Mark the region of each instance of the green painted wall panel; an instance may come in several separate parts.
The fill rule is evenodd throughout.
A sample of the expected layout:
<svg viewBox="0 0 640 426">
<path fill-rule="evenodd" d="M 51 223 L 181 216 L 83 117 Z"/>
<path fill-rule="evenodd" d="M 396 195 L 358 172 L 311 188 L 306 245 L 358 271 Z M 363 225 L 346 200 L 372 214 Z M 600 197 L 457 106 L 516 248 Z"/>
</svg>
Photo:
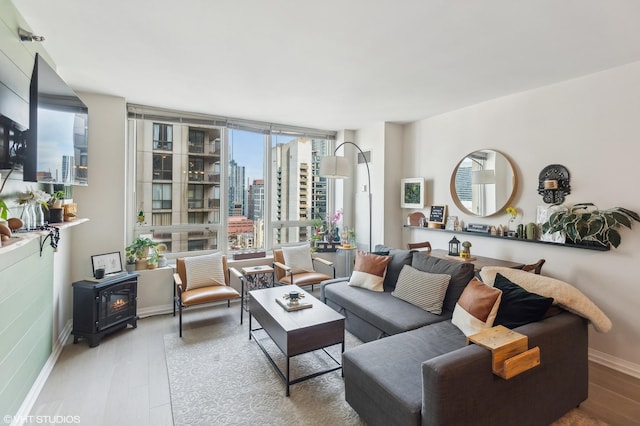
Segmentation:
<svg viewBox="0 0 640 426">
<path fill-rule="evenodd" d="M 53 262 L 54 254 L 49 244 L 45 245 L 42 256 L 40 254 L 39 239 L 35 239 L 24 246 L 0 255 L 0 293 L 3 297 L 0 301 L 0 373 L 0 413 L 12 415 L 16 413 L 46 362 L 51 353 L 52 346 L 53 308 Z"/>
</svg>

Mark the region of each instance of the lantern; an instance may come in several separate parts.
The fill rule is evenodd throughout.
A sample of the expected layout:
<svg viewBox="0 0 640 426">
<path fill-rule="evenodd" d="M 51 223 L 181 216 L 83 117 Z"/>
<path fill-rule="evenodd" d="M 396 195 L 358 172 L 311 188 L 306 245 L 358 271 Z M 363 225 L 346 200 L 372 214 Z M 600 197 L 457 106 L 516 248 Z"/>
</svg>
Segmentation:
<svg viewBox="0 0 640 426">
<path fill-rule="evenodd" d="M 460 243 L 455 236 L 449 241 L 449 253 L 447 253 L 451 256 L 459 256 L 459 249 Z"/>
</svg>

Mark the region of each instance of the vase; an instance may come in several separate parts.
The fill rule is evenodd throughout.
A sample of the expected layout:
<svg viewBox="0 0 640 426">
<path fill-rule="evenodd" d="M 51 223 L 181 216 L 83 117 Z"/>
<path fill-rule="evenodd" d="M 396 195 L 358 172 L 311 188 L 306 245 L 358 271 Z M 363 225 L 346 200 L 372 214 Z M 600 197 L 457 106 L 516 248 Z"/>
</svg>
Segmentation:
<svg viewBox="0 0 640 426">
<path fill-rule="evenodd" d="M 45 224 L 45 220 L 43 208 L 41 204 L 39 203 L 35 203 L 37 204 L 33 204 L 34 216 L 34 229 L 39 229 L 43 228 Z"/>
<path fill-rule="evenodd" d="M 33 229 L 35 221 L 34 216 L 33 206 L 30 204 L 25 204 L 21 215 L 21 219 L 23 223 L 23 229 L 28 231 Z"/>
</svg>

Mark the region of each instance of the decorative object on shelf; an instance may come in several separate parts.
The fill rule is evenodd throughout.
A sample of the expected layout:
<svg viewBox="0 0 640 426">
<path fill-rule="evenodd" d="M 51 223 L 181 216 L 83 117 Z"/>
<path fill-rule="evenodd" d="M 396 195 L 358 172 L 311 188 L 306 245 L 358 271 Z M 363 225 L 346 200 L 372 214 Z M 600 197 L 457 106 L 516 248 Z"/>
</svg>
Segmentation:
<svg viewBox="0 0 640 426">
<path fill-rule="evenodd" d="M 43 208 L 48 209 L 48 202 L 51 197 L 51 195 L 41 190 L 30 189 L 18 195 L 20 196 L 16 200 L 18 204 L 23 206 L 22 219 L 24 223 L 24 230 L 30 230 L 39 229 L 43 228 L 45 224 Z"/>
<path fill-rule="evenodd" d="M 512 222 L 517 218 L 517 213 L 518 215 L 516 208 L 512 207 L 513 206 L 508 206 L 505 210 L 506 213 L 508 217 L 508 222 L 506 226 L 506 231 L 510 231 Z"/>
<path fill-rule="evenodd" d="M 407 178 L 401 180 L 401 208 L 424 208 L 425 198 L 425 183 L 424 178 Z"/>
<path fill-rule="evenodd" d="M 517 232 L 516 234 L 517 238 L 523 239 L 525 238 L 524 231 L 524 225 L 522 224 L 518 224 L 517 228 Z"/>
<path fill-rule="evenodd" d="M 322 156 L 320 163 L 320 176 L 326 178 L 343 179 L 348 177 L 348 172 L 349 166 L 346 158 L 336 156 L 338 149 L 347 144 L 353 145 L 359 152 L 362 156 L 367 172 L 368 183 L 366 189 L 368 193 L 369 217 L 369 251 L 372 251 L 372 206 L 371 183 L 369 164 L 367 160 L 367 156 L 357 144 L 349 141 L 344 141 L 335 148 L 333 156 Z"/>
<path fill-rule="evenodd" d="M 459 256 L 460 250 L 460 243 L 458 239 L 454 236 L 449 242 L 449 250 L 448 254 L 451 256 Z"/>
<path fill-rule="evenodd" d="M 514 166 L 505 155 L 494 150 L 485 149 L 473 152 L 465 156 L 455 167 L 450 180 L 450 192 L 455 204 L 464 213 L 482 217 L 491 216 L 503 210 L 514 199 L 517 189 L 517 176 Z"/>
<path fill-rule="evenodd" d="M 525 230 L 525 235 L 526 239 L 531 240 L 536 240 L 538 237 L 538 228 L 536 224 L 532 222 L 531 222 L 526 225 Z"/>
<path fill-rule="evenodd" d="M 566 195 L 570 194 L 570 174 L 566 167 L 558 164 L 553 164 L 543 168 L 539 175 L 538 193 L 542 196 L 545 203 L 552 204 L 558 204 L 563 203 Z"/>
<path fill-rule="evenodd" d="M 633 221 L 640 222 L 640 215 L 633 211 L 620 207 L 615 207 L 600 211 L 594 203 L 580 203 L 552 213 L 547 221 L 542 226 L 542 233 L 552 233 L 560 231 L 564 232 L 567 238 L 577 244 L 591 243 L 605 247 L 611 245 L 616 248 L 621 244 L 621 236 L 617 229 L 621 226 L 631 229 Z"/>
<path fill-rule="evenodd" d="M 77 203 L 66 203 L 68 204 L 64 204 L 63 219 L 66 222 L 75 220 L 77 217 Z"/>
<path fill-rule="evenodd" d="M 408 225 L 413 226 L 420 226 L 424 227 L 425 225 L 426 219 L 425 215 L 421 212 L 415 212 L 408 215 Z"/>
<path fill-rule="evenodd" d="M 470 249 L 472 245 L 469 241 L 465 241 L 461 243 L 462 247 L 463 247 L 460 253 L 460 257 L 465 258 L 471 258 L 471 253 Z"/>
<path fill-rule="evenodd" d="M 443 228 L 446 220 L 447 212 L 447 205 L 433 205 L 430 209 L 428 227 L 433 228 L 439 228 L 439 229 Z"/>
<path fill-rule="evenodd" d="M 449 216 L 446 221 L 445 229 L 448 230 L 455 231 L 458 224 L 458 217 L 456 216 Z"/>
<path fill-rule="evenodd" d="M 484 224 L 471 224 L 471 223 L 467 225 L 467 229 L 466 230 L 467 232 L 482 233 L 490 233 L 490 229 L 491 229 L 490 225 Z"/>
</svg>

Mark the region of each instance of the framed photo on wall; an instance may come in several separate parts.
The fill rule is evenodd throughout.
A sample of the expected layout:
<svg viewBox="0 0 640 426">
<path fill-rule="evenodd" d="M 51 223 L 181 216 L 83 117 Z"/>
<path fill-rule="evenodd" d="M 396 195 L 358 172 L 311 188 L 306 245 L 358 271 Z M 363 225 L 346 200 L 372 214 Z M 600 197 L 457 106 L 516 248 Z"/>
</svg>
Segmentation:
<svg viewBox="0 0 640 426">
<path fill-rule="evenodd" d="M 425 201 L 425 183 L 424 178 L 407 178 L 401 180 L 401 208 L 423 208 Z"/>
</svg>

